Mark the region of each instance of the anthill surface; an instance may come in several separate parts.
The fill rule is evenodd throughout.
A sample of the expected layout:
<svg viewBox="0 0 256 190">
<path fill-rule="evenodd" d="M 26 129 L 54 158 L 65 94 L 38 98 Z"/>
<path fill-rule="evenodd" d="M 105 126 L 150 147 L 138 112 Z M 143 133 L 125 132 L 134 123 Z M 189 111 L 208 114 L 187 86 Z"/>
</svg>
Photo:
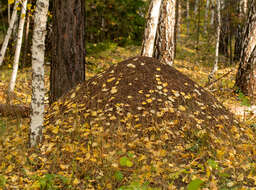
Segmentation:
<svg viewBox="0 0 256 190">
<path fill-rule="evenodd" d="M 46 118 L 42 151 L 46 155 L 54 153 L 59 160 L 60 165 L 70 164 L 72 160 L 78 163 L 80 169 L 75 175 L 80 179 L 87 175 L 96 177 L 100 172 L 105 176 L 110 173 L 114 174 L 119 169 L 126 174 L 127 179 L 135 172 L 137 176 L 143 176 L 148 168 L 143 166 L 153 166 L 157 168 L 155 173 L 150 175 L 148 180 L 153 184 L 166 188 L 173 179 L 173 185 L 184 186 L 188 181 L 179 178 L 171 178 L 170 173 L 175 172 L 177 168 L 194 167 L 196 173 L 195 165 L 217 156 L 223 166 L 236 170 L 238 167 L 229 163 L 241 163 L 236 161 L 243 158 L 233 156 L 240 151 L 239 146 L 254 138 L 252 133 L 238 123 L 230 112 L 212 95 L 179 71 L 168 65 L 161 63 L 155 59 L 147 57 L 135 57 L 114 65 L 104 72 L 79 85 L 61 98 L 49 108 Z M 122 168 L 119 164 L 120 157 L 130 151 L 139 163 L 132 165 L 133 169 Z M 103 177 L 96 182 L 103 188 L 107 188 L 102 184 L 109 184 L 111 188 L 121 186 L 120 182 L 115 182 Z M 58 165 L 48 167 L 52 169 L 61 170 Z M 89 182 L 80 184 L 84 189 Z M 198 175 L 204 173 L 198 169 Z M 101 160 L 100 164 L 95 160 Z"/>
</svg>

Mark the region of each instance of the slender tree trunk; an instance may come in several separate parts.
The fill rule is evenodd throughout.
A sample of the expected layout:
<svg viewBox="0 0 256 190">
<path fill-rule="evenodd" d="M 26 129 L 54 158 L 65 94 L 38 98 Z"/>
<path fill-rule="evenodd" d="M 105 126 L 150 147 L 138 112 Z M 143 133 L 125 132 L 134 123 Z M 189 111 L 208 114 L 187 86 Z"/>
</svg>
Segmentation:
<svg viewBox="0 0 256 190">
<path fill-rule="evenodd" d="M 17 76 L 19 61 L 21 48 L 22 44 L 23 34 L 24 26 L 26 15 L 27 4 L 27 0 L 26 0 L 24 1 L 23 1 L 21 14 L 20 19 L 18 30 L 17 36 L 17 40 L 15 53 L 14 57 L 13 70 L 9 86 L 9 92 L 13 92 L 15 85 Z"/>
<path fill-rule="evenodd" d="M 211 19 L 210 24 L 213 25 L 214 25 L 215 11 L 215 0 L 211 0 L 211 6 L 212 4 L 211 9 Z"/>
<path fill-rule="evenodd" d="M 196 15 L 198 10 L 199 2 L 199 0 L 195 0 L 194 9 L 194 14 Z"/>
<path fill-rule="evenodd" d="M 201 11 L 201 1 L 199 0 L 198 3 L 197 19 L 197 35 L 196 46 L 196 50 L 199 50 L 199 46 L 200 36 L 200 29 L 201 17 L 201 13 L 200 15 Z"/>
<path fill-rule="evenodd" d="M 229 19 L 228 11 L 229 7 L 227 5 L 227 1 L 223 1 L 223 5 L 221 7 L 221 12 L 224 14 L 221 17 L 221 27 L 220 40 L 219 49 L 219 53 L 227 57 L 229 57 L 228 51 L 229 41 L 229 35 L 230 31 L 229 24 L 230 26 Z"/>
<path fill-rule="evenodd" d="M 144 38 L 142 46 L 142 50 L 141 55 L 144 56 L 152 57 L 153 55 L 154 49 L 154 45 L 156 34 L 158 23 L 160 12 L 160 8 L 162 0 L 152 0 L 150 6 L 148 13 L 147 23 L 144 34 Z"/>
<path fill-rule="evenodd" d="M 187 0 L 186 3 L 186 16 L 187 30 L 187 34 L 189 34 L 189 31 L 190 21 L 189 18 L 190 20 L 189 16 L 190 18 L 189 14 L 190 8 L 189 4 L 189 0 Z"/>
<path fill-rule="evenodd" d="M 206 0 L 205 16 L 204 21 L 204 28 L 205 34 L 207 32 L 208 20 L 208 13 L 210 4 L 210 0 Z"/>
<path fill-rule="evenodd" d="M 32 97 L 31 106 L 32 110 L 31 112 L 30 135 L 30 145 L 33 147 L 40 143 L 42 139 L 42 130 L 44 118 L 44 96 L 45 98 L 44 89 L 44 67 L 45 41 L 47 18 L 49 4 L 49 0 L 37 0 L 35 13 L 34 20 L 34 26 L 32 44 Z"/>
<path fill-rule="evenodd" d="M 10 24 L 11 16 L 10 17 L 11 12 L 10 14 L 11 10 L 11 6 L 8 0 L 8 24 Z"/>
<path fill-rule="evenodd" d="M 241 57 L 242 48 L 243 36 L 243 29 L 245 28 L 246 16 L 243 11 L 244 11 L 243 6 L 243 0 L 240 0 L 238 5 L 237 12 L 239 19 L 240 19 L 238 24 L 237 25 L 235 35 L 235 41 L 234 56 L 233 60 L 235 61 L 239 61 Z"/>
<path fill-rule="evenodd" d="M 242 28 L 243 28 L 241 24 L 238 24 L 236 31 L 235 39 L 235 43 L 234 56 L 234 61 L 238 61 L 240 60 L 242 45 L 242 38 L 243 40 L 242 33 Z"/>
<path fill-rule="evenodd" d="M 175 49 L 175 27 L 176 15 L 175 17 L 176 10 L 175 12 L 176 4 L 176 0 L 163 0 L 163 2 L 161 8 L 161 12 L 158 25 L 157 32 L 156 44 L 154 53 L 154 57 L 160 60 L 160 61 L 169 65 L 172 65 L 174 61 Z"/>
<path fill-rule="evenodd" d="M 53 50 L 51 67 L 50 82 L 50 103 L 54 102 L 64 94 L 74 87 L 79 83 L 85 82 L 85 0 L 55 0 L 53 10 L 54 8 L 53 21 Z"/>
<path fill-rule="evenodd" d="M 181 10 L 180 9 L 180 0 L 176 0 L 175 7 L 176 5 L 175 10 L 175 26 L 174 41 L 175 39 L 174 46 L 174 58 L 176 57 L 177 41 L 179 37 L 180 21 Z"/>
<path fill-rule="evenodd" d="M 12 15 L 10 22 L 9 27 L 7 31 L 7 33 L 5 37 L 4 42 L 3 42 L 0 54 L 0 66 L 2 65 L 6 51 L 8 44 L 9 40 L 11 36 L 14 24 L 15 21 L 17 16 L 17 12 L 18 2 L 20 1 L 16 0 L 15 3 L 13 10 Z"/>
<path fill-rule="evenodd" d="M 22 63 L 22 67 L 25 67 L 27 59 L 28 46 L 29 42 L 29 35 L 30 21 L 30 17 L 29 15 L 27 16 L 26 25 L 25 35 L 24 42 L 24 49 Z"/>
<path fill-rule="evenodd" d="M 221 0 L 217 0 L 217 16 L 218 20 L 217 29 L 216 44 L 215 55 L 215 61 L 214 66 L 212 71 L 208 77 L 209 82 L 211 81 L 215 73 L 217 72 L 218 68 L 219 52 L 219 44 L 220 38 L 221 22 L 221 11 L 220 13 L 221 6 Z"/>
<path fill-rule="evenodd" d="M 256 87 L 256 35 L 255 37 L 256 31 L 256 0 L 253 0 L 250 7 L 247 21 L 246 22 L 245 29 L 243 32 L 243 41 L 241 55 L 240 62 L 238 70 L 236 77 L 236 81 L 235 86 L 246 95 L 253 97 L 256 95 L 255 93 Z"/>
</svg>

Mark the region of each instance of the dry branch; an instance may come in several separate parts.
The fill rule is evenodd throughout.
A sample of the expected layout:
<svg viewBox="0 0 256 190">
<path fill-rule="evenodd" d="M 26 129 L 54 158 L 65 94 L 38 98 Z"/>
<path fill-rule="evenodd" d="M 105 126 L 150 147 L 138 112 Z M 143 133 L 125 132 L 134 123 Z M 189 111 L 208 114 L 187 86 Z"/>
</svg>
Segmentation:
<svg viewBox="0 0 256 190">
<path fill-rule="evenodd" d="M 0 104 L 0 116 L 17 117 L 23 117 L 21 118 L 29 117 L 30 115 L 30 107 L 23 105 L 16 105 L 4 104 Z"/>
</svg>

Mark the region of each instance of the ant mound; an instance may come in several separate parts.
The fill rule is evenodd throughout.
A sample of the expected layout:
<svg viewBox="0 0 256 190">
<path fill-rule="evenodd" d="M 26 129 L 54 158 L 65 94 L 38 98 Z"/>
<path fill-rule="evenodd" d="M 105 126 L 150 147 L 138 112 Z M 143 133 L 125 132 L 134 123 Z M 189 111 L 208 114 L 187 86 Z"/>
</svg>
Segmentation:
<svg viewBox="0 0 256 190">
<path fill-rule="evenodd" d="M 90 188 L 103 189 L 115 189 L 138 180 L 141 184 L 146 183 L 150 186 L 166 189 L 173 189 L 187 186 L 195 177 L 203 181 L 205 187 L 217 186 L 221 178 L 219 173 L 226 173 L 230 181 L 235 181 L 234 185 L 240 184 L 242 180 L 236 180 L 244 169 L 243 164 L 247 164 L 248 155 L 253 161 L 254 135 L 246 126 L 240 126 L 231 113 L 208 92 L 177 70 L 152 58 L 144 57 L 135 57 L 114 65 L 104 72 L 79 85 L 61 98 L 50 107 L 46 116 L 44 132 L 44 139 L 41 149 L 43 155 L 56 160 L 52 163 L 46 164 L 46 168 L 57 173 L 61 171 L 67 174 L 75 176 L 77 188 L 82 189 Z"/>
</svg>

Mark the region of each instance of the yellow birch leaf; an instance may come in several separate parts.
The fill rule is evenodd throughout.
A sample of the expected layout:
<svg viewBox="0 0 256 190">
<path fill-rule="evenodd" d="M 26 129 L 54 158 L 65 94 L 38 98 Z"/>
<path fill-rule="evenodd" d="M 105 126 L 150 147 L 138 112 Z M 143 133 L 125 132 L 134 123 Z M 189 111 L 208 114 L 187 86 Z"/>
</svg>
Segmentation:
<svg viewBox="0 0 256 190">
<path fill-rule="evenodd" d="M 75 91 L 73 94 L 72 92 L 71 99 L 75 97 L 76 93 L 75 95 Z"/>
<path fill-rule="evenodd" d="M 115 81 L 115 77 L 113 77 L 107 80 L 108 83 L 113 81 L 114 79 Z"/>
<path fill-rule="evenodd" d="M 179 105 L 178 109 L 181 111 L 185 111 L 186 109 L 184 106 L 180 105 Z"/>
<path fill-rule="evenodd" d="M 148 99 L 146 100 L 148 103 L 152 103 L 152 99 Z"/>
<path fill-rule="evenodd" d="M 68 169 L 69 165 L 60 164 L 60 168 L 63 170 Z"/>
<path fill-rule="evenodd" d="M 169 86 L 167 85 L 169 84 L 165 82 L 164 84 L 163 82 L 163 87 Z"/>
<path fill-rule="evenodd" d="M 76 177 L 73 182 L 74 185 L 78 185 L 80 182 Z"/>
<path fill-rule="evenodd" d="M 57 134 L 58 134 L 59 128 L 59 126 L 57 126 L 52 129 L 52 133 Z"/>
<path fill-rule="evenodd" d="M 113 94 L 117 93 L 118 89 L 117 91 L 116 87 L 112 87 L 111 92 L 110 90 L 111 94 Z"/>
<path fill-rule="evenodd" d="M 8 0 L 8 4 L 10 5 L 14 3 L 14 0 Z"/>
</svg>

